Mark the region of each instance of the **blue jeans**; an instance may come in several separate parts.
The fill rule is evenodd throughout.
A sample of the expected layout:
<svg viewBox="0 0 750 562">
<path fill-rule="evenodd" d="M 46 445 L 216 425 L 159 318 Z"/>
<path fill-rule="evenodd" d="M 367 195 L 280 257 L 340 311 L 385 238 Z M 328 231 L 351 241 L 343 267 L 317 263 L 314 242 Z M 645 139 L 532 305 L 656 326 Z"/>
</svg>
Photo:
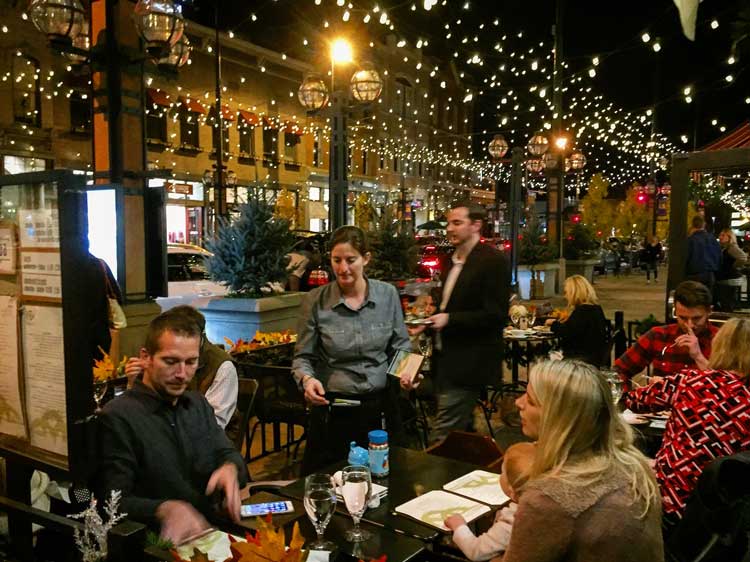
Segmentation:
<svg viewBox="0 0 750 562">
<path fill-rule="evenodd" d="M 437 400 L 437 412 L 430 436 L 430 442 L 434 443 L 443 439 L 453 430 L 465 431 L 473 429 L 473 412 L 480 394 L 480 388 L 458 387 L 439 382 L 436 396 Z"/>
</svg>

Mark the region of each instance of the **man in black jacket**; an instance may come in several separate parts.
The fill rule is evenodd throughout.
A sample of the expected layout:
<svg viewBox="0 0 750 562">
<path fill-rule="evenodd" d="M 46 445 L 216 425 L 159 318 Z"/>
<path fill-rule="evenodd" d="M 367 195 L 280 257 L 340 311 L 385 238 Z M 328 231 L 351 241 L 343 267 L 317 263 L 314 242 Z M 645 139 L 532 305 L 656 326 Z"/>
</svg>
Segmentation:
<svg viewBox="0 0 750 562">
<path fill-rule="evenodd" d="M 507 315 L 510 280 L 509 267 L 505 256 L 494 248 L 480 242 L 480 231 L 487 212 L 475 203 L 462 202 L 454 205 L 448 215 L 447 233 L 449 241 L 455 248 L 449 266 L 443 275 L 439 312 L 430 318 L 435 337 L 433 363 L 436 369 L 437 413 L 430 440 L 434 442 L 442 439 L 452 430 L 465 430 L 472 427 L 474 406 L 482 388 L 501 379 L 502 367 L 502 331 Z M 411 332 L 420 332 L 419 327 Z"/>
<path fill-rule="evenodd" d="M 132 389 L 108 403 L 100 416 L 99 444 L 100 448 L 97 494 L 100 498 L 108 497 L 110 490 L 120 490 L 122 494 L 121 510 L 131 518 L 160 526 L 162 536 L 178 544 L 208 528 L 206 519 L 218 515 L 218 508 L 235 521 L 239 520 L 240 501 L 239 488 L 247 483 L 247 470 L 243 460 L 216 422 L 213 410 L 202 393 L 187 390 L 198 366 L 201 333 L 196 323 L 186 315 L 167 311 L 151 322 L 141 357 L 144 369 L 142 381 L 137 379 Z"/>
</svg>

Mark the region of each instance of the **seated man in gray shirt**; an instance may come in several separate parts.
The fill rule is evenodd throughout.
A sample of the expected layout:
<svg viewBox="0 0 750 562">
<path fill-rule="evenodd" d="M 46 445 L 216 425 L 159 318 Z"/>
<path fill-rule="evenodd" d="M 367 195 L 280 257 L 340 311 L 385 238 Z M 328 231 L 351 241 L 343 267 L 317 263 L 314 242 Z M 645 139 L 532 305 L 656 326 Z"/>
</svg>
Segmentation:
<svg viewBox="0 0 750 562">
<path fill-rule="evenodd" d="M 99 444 L 100 454 L 97 488 L 98 498 L 108 497 L 110 490 L 120 490 L 122 494 L 121 510 L 130 518 L 161 526 L 161 536 L 178 544 L 208 528 L 207 518 L 218 515 L 220 510 L 237 522 L 240 515 L 240 487 L 247 483 L 247 470 L 242 458 L 217 424 L 211 406 L 201 393 L 187 390 L 198 365 L 201 334 L 196 324 L 189 317 L 167 311 L 151 322 L 141 357 L 144 369 L 142 381 L 136 379 L 134 387 L 106 405 L 100 418 Z"/>
</svg>

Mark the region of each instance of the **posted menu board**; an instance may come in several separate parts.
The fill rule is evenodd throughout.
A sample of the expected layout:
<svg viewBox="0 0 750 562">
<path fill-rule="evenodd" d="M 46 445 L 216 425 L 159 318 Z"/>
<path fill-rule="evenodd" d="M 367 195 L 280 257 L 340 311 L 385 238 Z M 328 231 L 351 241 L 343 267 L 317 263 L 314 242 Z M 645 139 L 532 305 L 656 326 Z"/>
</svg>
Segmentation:
<svg viewBox="0 0 750 562">
<path fill-rule="evenodd" d="M 0 324 L 0 433 L 4 433 L 14 437 L 27 438 L 27 431 L 24 416 L 20 379 L 18 355 L 18 344 L 19 340 L 17 316 L 18 310 L 17 298 L 10 296 L 0 295 L 0 317 L 8 320 Z"/>
</svg>

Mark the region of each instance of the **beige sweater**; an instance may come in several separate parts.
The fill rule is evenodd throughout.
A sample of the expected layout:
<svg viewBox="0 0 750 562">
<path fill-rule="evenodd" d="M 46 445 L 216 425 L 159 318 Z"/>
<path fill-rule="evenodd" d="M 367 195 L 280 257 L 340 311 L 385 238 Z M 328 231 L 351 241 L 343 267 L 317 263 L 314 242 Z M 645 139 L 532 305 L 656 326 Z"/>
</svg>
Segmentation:
<svg viewBox="0 0 750 562">
<path fill-rule="evenodd" d="M 644 518 L 639 518 L 641 507 L 630 503 L 628 485 L 624 474 L 613 472 L 594 485 L 572 485 L 550 477 L 529 482 L 523 491 L 515 518 L 510 543 L 503 558 L 495 559 L 509 562 L 664 562 L 664 556 L 661 529 L 661 507 L 658 498 Z"/>
</svg>

